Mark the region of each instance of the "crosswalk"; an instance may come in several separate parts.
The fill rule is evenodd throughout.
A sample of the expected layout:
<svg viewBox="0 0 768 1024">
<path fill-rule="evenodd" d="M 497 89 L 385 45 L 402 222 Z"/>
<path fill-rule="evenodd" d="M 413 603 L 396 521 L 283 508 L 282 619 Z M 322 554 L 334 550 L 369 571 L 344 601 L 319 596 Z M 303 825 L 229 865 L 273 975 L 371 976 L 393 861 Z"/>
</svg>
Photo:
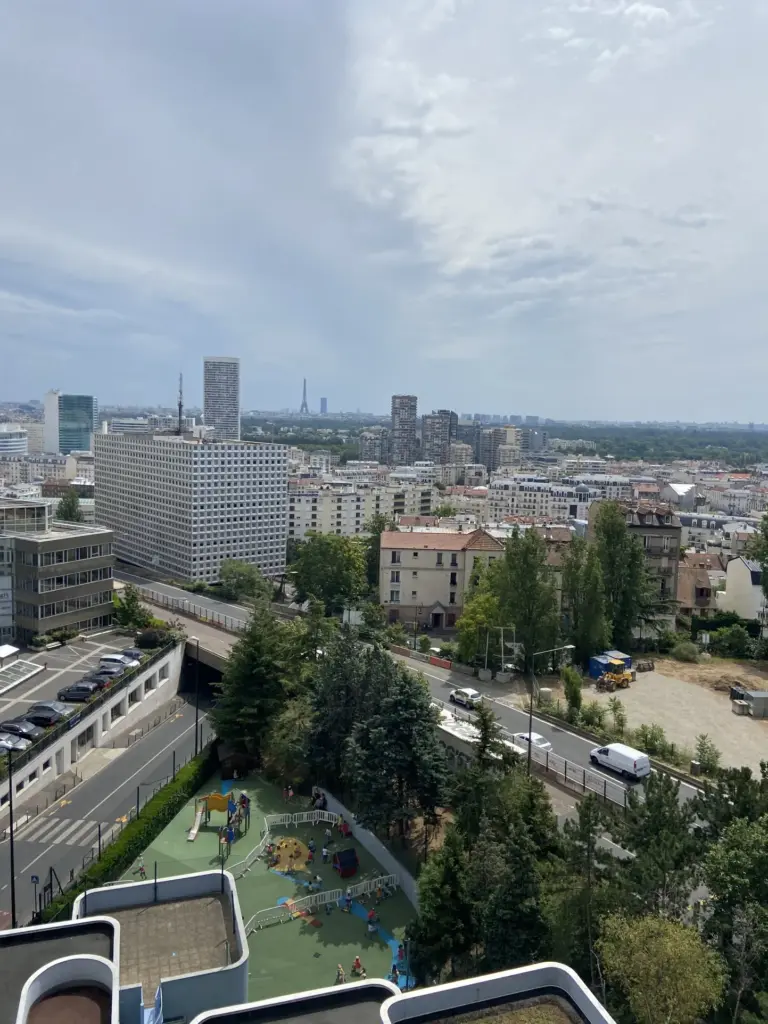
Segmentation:
<svg viewBox="0 0 768 1024">
<path fill-rule="evenodd" d="M 47 845 L 63 845 L 88 847 L 94 845 L 98 839 L 99 827 L 101 823 L 102 837 L 104 839 L 115 822 L 100 822 L 96 820 L 85 820 L 59 817 L 55 816 L 34 820 L 17 831 L 15 838 L 19 841 L 41 843 Z"/>
</svg>

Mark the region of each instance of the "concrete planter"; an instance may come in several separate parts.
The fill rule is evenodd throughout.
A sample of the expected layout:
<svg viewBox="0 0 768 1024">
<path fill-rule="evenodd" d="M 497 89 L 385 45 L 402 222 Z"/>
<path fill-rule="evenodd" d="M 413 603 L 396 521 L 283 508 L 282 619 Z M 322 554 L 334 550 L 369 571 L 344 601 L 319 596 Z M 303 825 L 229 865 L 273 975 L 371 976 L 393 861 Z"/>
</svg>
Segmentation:
<svg viewBox="0 0 768 1024">
<path fill-rule="evenodd" d="M 498 672 L 495 678 L 497 682 L 504 683 L 510 683 L 512 676 L 512 674 L 508 672 Z"/>
<path fill-rule="evenodd" d="M 484 681 L 490 681 L 492 678 L 492 669 L 478 669 L 478 676 L 479 680 Z"/>
</svg>

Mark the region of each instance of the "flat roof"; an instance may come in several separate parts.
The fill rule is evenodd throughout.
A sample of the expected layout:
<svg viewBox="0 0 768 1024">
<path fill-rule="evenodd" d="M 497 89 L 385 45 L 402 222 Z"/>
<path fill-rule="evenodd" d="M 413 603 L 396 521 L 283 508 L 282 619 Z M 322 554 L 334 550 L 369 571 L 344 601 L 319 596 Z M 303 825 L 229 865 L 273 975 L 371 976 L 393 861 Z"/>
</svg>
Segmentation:
<svg viewBox="0 0 768 1024">
<path fill-rule="evenodd" d="M 344 985 L 334 990 L 321 992 L 304 997 L 300 993 L 253 1005 L 234 1012 L 223 1009 L 219 1012 L 213 1011 L 205 1017 L 207 1022 L 219 1021 L 223 1024 L 271 1024 L 281 1022 L 288 1024 L 381 1024 L 380 1006 L 394 994 L 387 985 L 379 985 L 369 982 Z"/>
<path fill-rule="evenodd" d="M 85 921 L 57 927 L 22 929 L 0 933 L 0 988 L 4 995 L 0 1002 L 0 1024 L 14 1024 L 22 989 L 28 978 L 38 970 L 53 961 L 64 957 L 78 955 L 96 955 L 109 960 L 113 959 L 114 930 L 109 923 L 102 921 Z"/>
<path fill-rule="evenodd" d="M 160 979 L 214 970 L 236 961 L 240 955 L 237 938 L 232 928 L 232 912 L 226 895 L 213 894 L 200 897 L 170 901 L 106 911 L 121 927 L 120 986 L 142 984 L 145 1005 L 152 1005 Z"/>
</svg>

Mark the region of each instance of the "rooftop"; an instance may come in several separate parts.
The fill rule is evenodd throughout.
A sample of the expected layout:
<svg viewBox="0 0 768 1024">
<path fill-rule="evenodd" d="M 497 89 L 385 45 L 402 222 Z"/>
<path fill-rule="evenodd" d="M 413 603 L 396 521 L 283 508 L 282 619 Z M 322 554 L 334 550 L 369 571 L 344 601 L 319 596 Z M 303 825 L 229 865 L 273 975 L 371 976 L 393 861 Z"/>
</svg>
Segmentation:
<svg viewBox="0 0 768 1024">
<path fill-rule="evenodd" d="M 363 983 L 356 983 L 333 989 L 320 990 L 306 995 L 300 994 L 258 1003 L 233 1011 L 224 1009 L 207 1017 L 207 1022 L 225 1024 L 272 1024 L 278 1022 L 309 1024 L 381 1024 L 380 1006 L 397 992 L 393 985 L 380 981 Z"/>
<path fill-rule="evenodd" d="M 381 534 L 381 549 L 452 551 L 460 551 L 470 548 L 502 549 L 502 543 L 484 530 L 476 530 L 468 532 L 422 529 L 411 532 L 388 531 Z"/>
</svg>

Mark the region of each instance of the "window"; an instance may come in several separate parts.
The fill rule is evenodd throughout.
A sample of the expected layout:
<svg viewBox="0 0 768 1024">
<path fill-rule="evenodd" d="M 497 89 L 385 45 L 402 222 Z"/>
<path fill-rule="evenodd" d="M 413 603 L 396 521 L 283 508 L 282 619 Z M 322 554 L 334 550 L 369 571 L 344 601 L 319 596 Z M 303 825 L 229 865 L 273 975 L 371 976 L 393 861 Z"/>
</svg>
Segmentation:
<svg viewBox="0 0 768 1024">
<path fill-rule="evenodd" d="M 43 762 L 42 768 L 42 772 L 44 773 L 49 770 L 50 770 L 51 766 L 51 759 L 49 758 Z"/>
<path fill-rule="evenodd" d="M 458 558 L 456 554 L 452 554 L 450 564 L 453 568 L 458 566 Z"/>
<path fill-rule="evenodd" d="M 417 570 L 413 570 L 412 573 L 412 578 L 417 578 L 418 576 L 418 572 Z"/>
<path fill-rule="evenodd" d="M 667 553 L 670 549 L 670 537 L 664 536 L 662 543 L 662 550 Z"/>
<path fill-rule="evenodd" d="M 648 535 L 644 535 L 642 539 L 643 543 L 643 548 L 647 550 L 650 548 L 650 538 Z"/>
<path fill-rule="evenodd" d="M 411 590 L 411 597 L 415 599 L 417 598 L 417 591 L 413 590 L 412 592 Z"/>
<path fill-rule="evenodd" d="M 452 605 L 456 603 L 456 592 L 452 590 L 449 594 L 449 604 L 451 604 Z"/>
<path fill-rule="evenodd" d="M 443 556 L 442 552 L 438 552 L 436 555 L 436 565 L 438 566 L 442 566 L 443 562 Z"/>
<path fill-rule="evenodd" d="M 412 557 L 414 558 L 418 558 L 418 553 L 419 552 L 415 551 L 412 553 Z"/>
<path fill-rule="evenodd" d="M 396 590 L 390 590 L 390 603 L 399 603 L 400 592 Z"/>
<path fill-rule="evenodd" d="M 664 520 L 665 524 L 671 524 L 671 515 L 665 515 Z"/>
<path fill-rule="evenodd" d="M 391 564 L 400 564 L 401 559 L 400 558 L 400 551 L 393 551 L 391 554 Z"/>
<path fill-rule="evenodd" d="M 451 572 L 450 577 L 450 586 L 455 587 L 457 584 L 457 573 L 453 572 Z"/>
</svg>

